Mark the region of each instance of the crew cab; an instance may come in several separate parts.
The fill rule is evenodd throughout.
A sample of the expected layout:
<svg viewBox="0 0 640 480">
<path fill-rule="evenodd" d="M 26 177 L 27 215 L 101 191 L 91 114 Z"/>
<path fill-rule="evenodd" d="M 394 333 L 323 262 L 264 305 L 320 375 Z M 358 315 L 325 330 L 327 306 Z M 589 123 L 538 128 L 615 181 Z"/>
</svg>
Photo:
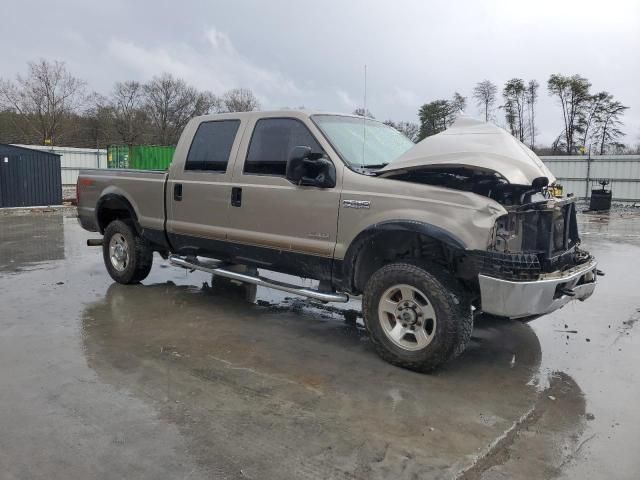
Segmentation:
<svg viewBox="0 0 640 480">
<path fill-rule="evenodd" d="M 349 295 L 361 296 L 364 321 L 377 352 L 391 363 L 420 371 L 430 371 L 463 351 L 471 336 L 474 314 L 482 312 L 506 318 L 529 319 L 554 311 L 572 300 L 585 300 L 594 292 L 598 271 L 595 259 L 580 246 L 574 198 L 555 199 L 549 191 L 556 178 L 535 154 L 507 132 L 490 124 L 461 116 L 448 130 L 414 144 L 393 128 L 371 119 L 356 116 L 285 110 L 208 115 L 192 119 L 183 131 L 168 171 L 82 170 L 78 180 L 78 217 L 83 228 L 104 235 L 92 243 L 102 245 L 105 265 L 113 280 L 126 284 L 143 281 L 150 272 L 155 251 L 178 266 L 209 272 L 218 277 L 271 287 L 323 301 L 348 301 Z M 257 273 L 258 268 L 318 280 L 316 290 L 278 282 Z"/>
</svg>

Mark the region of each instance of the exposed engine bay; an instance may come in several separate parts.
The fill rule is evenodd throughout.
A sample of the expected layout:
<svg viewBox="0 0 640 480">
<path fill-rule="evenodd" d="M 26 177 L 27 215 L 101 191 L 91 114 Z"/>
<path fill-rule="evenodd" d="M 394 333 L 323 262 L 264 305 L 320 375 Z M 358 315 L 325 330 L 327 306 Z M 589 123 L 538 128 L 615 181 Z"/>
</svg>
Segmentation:
<svg viewBox="0 0 640 480">
<path fill-rule="evenodd" d="M 471 278 L 480 273 L 510 280 L 536 280 L 552 272 L 560 272 L 589 261 L 592 256 L 579 248 L 580 242 L 578 231 L 574 198 L 556 199 L 547 191 L 548 179 L 544 177 L 535 179 L 532 185 L 512 185 L 497 172 L 465 166 L 435 166 L 395 172 L 384 176 L 397 180 L 426 184 L 475 193 L 489 198 L 501 204 L 509 213 L 498 218 L 493 229 L 487 250 L 472 252 L 467 258 L 465 268 Z"/>
<path fill-rule="evenodd" d="M 386 178 L 436 186 L 475 193 L 493 199 L 504 206 L 521 205 L 534 201 L 533 196 L 541 194 L 542 184 L 536 188 L 532 186 L 516 185 L 511 184 L 502 176 L 496 172 L 464 166 L 436 166 L 432 167 L 424 167 L 407 171 L 400 171 L 385 175 Z M 539 197 L 540 201 L 544 199 L 544 195 Z"/>
</svg>

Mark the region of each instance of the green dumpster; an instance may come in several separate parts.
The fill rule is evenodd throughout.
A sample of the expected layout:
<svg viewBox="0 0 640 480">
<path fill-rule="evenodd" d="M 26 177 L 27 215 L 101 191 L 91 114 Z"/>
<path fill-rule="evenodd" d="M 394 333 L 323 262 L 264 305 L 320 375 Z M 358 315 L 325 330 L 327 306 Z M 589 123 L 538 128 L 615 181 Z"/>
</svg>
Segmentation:
<svg viewBox="0 0 640 480">
<path fill-rule="evenodd" d="M 141 145 L 123 146 L 117 146 L 116 145 L 108 147 L 108 168 L 122 168 L 148 170 L 166 170 L 170 165 L 176 146 Z"/>
</svg>

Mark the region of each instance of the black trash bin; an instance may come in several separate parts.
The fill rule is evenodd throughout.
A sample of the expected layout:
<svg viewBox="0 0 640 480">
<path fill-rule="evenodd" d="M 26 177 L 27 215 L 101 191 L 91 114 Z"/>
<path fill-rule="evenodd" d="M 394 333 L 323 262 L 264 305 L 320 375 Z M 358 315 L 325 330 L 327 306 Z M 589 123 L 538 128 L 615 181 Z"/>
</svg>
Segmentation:
<svg viewBox="0 0 640 480">
<path fill-rule="evenodd" d="M 610 210 L 611 206 L 612 198 L 612 189 L 607 190 L 605 187 L 609 184 L 609 180 L 603 180 L 605 179 L 597 181 L 601 185 L 601 189 L 592 189 L 591 193 L 589 210 L 594 211 L 601 211 Z"/>
</svg>

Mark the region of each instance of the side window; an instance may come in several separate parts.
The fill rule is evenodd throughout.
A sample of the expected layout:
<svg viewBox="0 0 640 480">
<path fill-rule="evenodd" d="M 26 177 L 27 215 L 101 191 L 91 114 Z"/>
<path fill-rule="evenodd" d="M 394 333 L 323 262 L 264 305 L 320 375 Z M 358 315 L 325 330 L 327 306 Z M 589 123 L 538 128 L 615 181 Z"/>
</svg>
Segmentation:
<svg viewBox="0 0 640 480">
<path fill-rule="evenodd" d="M 186 159 L 185 170 L 203 170 L 210 171 L 225 172 L 227 167 L 232 146 L 240 124 L 240 120 L 220 120 L 214 121 L 204 122 L 200 124 L 195 134 Z"/>
<path fill-rule="evenodd" d="M 285 176 L 286 164 L 291 149 L 297 146 L 310 146 L 313 152 L 324 152 L 320 146 L 306 126 L 298 120 L 283 118 L 260 119 L 255 126 L 244 167 L 244 173 L 281 176 Z"/>
</svg>

